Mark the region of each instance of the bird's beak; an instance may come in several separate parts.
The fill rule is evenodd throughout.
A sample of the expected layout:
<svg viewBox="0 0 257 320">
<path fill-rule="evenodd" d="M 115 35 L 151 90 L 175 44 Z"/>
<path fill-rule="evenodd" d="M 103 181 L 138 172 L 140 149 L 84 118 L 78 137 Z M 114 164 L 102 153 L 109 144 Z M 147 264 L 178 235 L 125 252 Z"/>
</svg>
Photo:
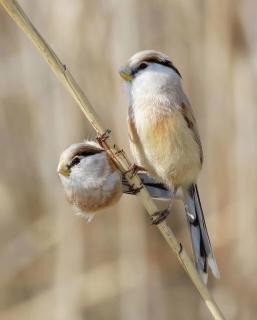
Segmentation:
<svg viewBox="0 0 257 320">
<path fill-rule="evenodd" d="M 131 81 L 133 79 L 130 68 L 127 66 L 123 67 L 122 66 L 119 70 L 119 73 L 122 78 L 127 81 Z"/>
<path fill-rule="evenodd" d="M 70 171 L 68 167 L 65 162 L 66 161 L 61 160 L 59 164 L 57 169 L 58 173 L 64 176 L 68 176 L 70 175 Z"/>
</svg>

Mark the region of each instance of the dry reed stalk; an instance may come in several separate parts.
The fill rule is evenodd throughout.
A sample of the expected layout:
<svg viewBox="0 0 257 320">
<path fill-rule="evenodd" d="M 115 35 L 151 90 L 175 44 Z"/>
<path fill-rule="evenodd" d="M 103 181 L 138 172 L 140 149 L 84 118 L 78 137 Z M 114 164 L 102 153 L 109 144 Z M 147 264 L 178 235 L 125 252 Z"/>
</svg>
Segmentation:
<svg viewBox="0 0 257 320">
<path fill-rule="evenodd" d="M 106 131 L 101 124 L 96 113 L 82 90 L 65 65 L 61 61 L 32 24 L 28 17 L 18 3 L 14 0 L 0 0 L 1 4 L 17 24 L 30 39 L 43 57 L 47 62 L 56 75 L 76 101 L 84 114 L 96 131 L 99 136 L 103 135 Z M 165 221 L 164 221 L 157 226 L 165 239 L 176 255 L 179 261 L 197 289 L 214 319 L 220 320 L 225 319 L 221 311 L 211 295 L 207 287 L 202 281 L 191 260 L 180 242 L 178 242 L 174 234 Z M 118 168 L 123 172 L 129 169 L 130 163 L 124 151 L 118 148 L 109 135 L 104 143 L 104 147 L 110 154 Z M 142 188 L 142 184 L 137 175 L 131 176 L 128 173 L 126 176 L 129 183 L 135 188 L 141 188 L 138 194 L 143 204 L 151 217 L 158 209 L 145 188 Z"/>
</svg>

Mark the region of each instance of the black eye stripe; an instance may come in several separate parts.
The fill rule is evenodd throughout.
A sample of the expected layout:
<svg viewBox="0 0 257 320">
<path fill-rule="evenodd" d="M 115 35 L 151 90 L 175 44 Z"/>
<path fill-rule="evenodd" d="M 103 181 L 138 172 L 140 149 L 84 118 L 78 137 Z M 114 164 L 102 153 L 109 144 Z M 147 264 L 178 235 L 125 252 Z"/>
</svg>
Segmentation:
<svg viewBox="0 0 257 320">
<path fill-rule="evenodd" d="M 170 68 L 172 68 L 179 77 L 182 78 L 182 77 L 178 69 L 172 64 L 171 63 Z"/>
<path fill-rule="evenodd" d="M 102 150 L 97 151 L 99 150 L 92 150 L 90 151 L 86 151 L 78 153 L 76 156 L 80 156 L 85 157 L 94 155 L 98 153 L 102 152 Z"/>
<path fill-rule="evenodd" d="M 166 59 L 165 61 L 165 59 L 161 60 L 153 59 L 151 59 L 147 61 L 152 62 L 166 66 L 172 69 L 182 78 L 182 77 L 179 71 L 178 70 L 171 61 Z"/>
<path fill-rule="evenodd" d="M 141 70 L 142 70 L 146 68 L 147 68 L 148 64 L 144 62 L 140 63 L 133 71 L 132 74 L 134 75 Z"/>
<path fill-rule="evenodd" d="M 146 68 L 147 68 L 148 64 L 147 66 L 147 63 L 144 62 L 140 64 L 137 68 L 137 70 L 142 70 Z"/>
<path fill-rule="evenodd" d="M 70 168 L 80 163 L 80 158 L 76 156 L 77 157 L 74 157 L 68 167 Z"/>
<path fill-rule="evenodd" d="M 139 71 L 146 68 L 147 66 L 147 62 L 150 62 L 160 64 L 168 67 L 174 70 L 175 74 L 176 73 L 181 79 L 182 77 L 180 73 L 178 70 L 170 60 L 161 60 L 153 58 L 151 59 L 147 59 L 146 62 L 142 62 L 132 73 L 134 75 Z M 141 68 L 139 67 L 143 65 L 143 68 Z M 145 64 L 146 66 L 146 67 L 144 66 Z"/>
<path fill-rule="evenodd" d="M 70 168 L 78 164 L 79 164 L 83 157 L 85 158 L 99 153 L 103 152 L 103 150 L 91 149 L 93 150 L 82 151 L 77 153 L 73 158 L 68 166 Z"/>
</svg>

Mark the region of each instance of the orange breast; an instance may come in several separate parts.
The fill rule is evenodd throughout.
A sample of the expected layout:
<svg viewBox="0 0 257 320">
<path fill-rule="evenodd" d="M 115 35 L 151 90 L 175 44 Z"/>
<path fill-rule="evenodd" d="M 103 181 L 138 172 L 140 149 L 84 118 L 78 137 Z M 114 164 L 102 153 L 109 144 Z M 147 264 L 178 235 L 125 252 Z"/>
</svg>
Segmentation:
<svg viewBox="0 0 257 320">
<path fill-rule="evenodd" d="M 152 121 L 146 121 L 139 134 L 144 150 L 146 157 L 153 167 L 160 178 L 167 182 L 178 185 L 186 185 L 195 181 L 200 170 L 201 166 L 199 145 L 194 138 L 194 136 L 180 112 L 174 111 L 161 118 L 152 119 Z"/>
</svg>

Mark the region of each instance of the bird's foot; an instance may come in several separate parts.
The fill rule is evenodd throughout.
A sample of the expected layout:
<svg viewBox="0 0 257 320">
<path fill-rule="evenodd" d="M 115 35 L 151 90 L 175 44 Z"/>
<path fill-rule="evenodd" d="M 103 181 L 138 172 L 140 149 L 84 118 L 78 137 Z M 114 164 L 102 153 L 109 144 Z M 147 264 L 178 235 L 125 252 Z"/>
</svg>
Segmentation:
<svg viewBox="0 0 257 320">
<path fill-rule="evenodd" d="M 170 213 L 170 209 L 168 208 L 166 208 L 166 209 L 158 211 L 151 216 L 151 221 L 153 225 L 157 225 L 162 222 L 167 218 Z"/>
<path fill-rule="evenodd" d="M 128 170 L 126 170 L 123 174 L 125 175 L 129 173 L 131 174 L 130 177 L 132 178 L 137 172 L 142 170 L 145 171 L 145 169 L 141 166 L 134 163 L 133 164 L 129 166 Z"/>
<path fill-rule="evenodd" d="M 110 137 L 111 131 L 110 129 L 107 129 L 104 133 L 96 137 L 96 139 L 99 144 L 99 145 L 103 147 L 103 145 L 107 138 L 108 139 Z"/>
<path fill-rule="evenodd" d="M 117 151 L 116 150 L 115 155 L 125 154 L 124 153 L 124 151 L 125 150 L 121 149 Z"/>
<path fill-rule="evenodd" d="M 139 193 L 144 186 L 142 185 L 138 187 L 134 187 L 134 185 L 133 185 L 129 187 L 129 194 L 135 195 Z"/>
</svg>

